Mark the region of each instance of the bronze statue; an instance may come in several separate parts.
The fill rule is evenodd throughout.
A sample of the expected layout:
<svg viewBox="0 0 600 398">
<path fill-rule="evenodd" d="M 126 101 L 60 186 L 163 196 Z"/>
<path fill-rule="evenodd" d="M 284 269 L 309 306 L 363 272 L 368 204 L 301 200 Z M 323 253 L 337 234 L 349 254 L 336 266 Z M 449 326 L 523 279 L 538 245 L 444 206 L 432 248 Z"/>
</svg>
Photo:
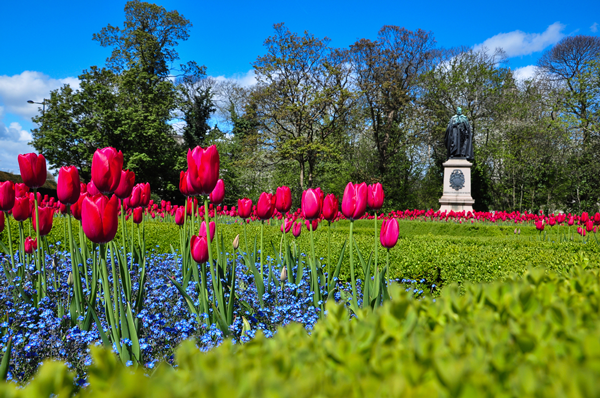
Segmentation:
<svg viewBox="0 0 600 398">
<path fill-rule="evenodd" d="M 460 106 L 457 109 L 457 114 L 452 117 L 448 125 L 445 135 L 445 143 L 447 150 L 448 159 L 462 159 L 473 160 L 472 130 L 467 118 L 463 115 Z"/>
</svg>

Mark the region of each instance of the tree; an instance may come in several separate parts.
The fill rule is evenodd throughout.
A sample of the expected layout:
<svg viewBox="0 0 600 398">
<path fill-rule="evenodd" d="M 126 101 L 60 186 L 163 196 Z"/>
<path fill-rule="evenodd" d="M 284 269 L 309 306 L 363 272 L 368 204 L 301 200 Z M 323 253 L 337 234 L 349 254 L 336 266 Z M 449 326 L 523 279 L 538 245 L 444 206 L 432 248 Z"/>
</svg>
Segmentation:
<svg viewBox="0 0 600 398">
<path fill-rule="evenodd" d="M 317 163 L 325 157 L 335 155 L 335 149 L 331 141 L 336 134 L 341 132 L 341 125 L 348 111 L 348 106 L 351 96 L 348 86 L 349 69 L 345 68 L 342 54 L 331 49 L 328 38 L 320 39 L 306 32 L 302 35 L 290 32 L 283 24 L 275 24 L 275 34 L 265 40 L 266 55 L 258 57 L 253 65 L 258 83 L 257 88 L 253 93 L 253 101 L 256 105 L 256 114 L 261 123 L 262 144 L 275 152 L 276 162 L 295 161 L 299 167 L 299 184 L 300 190 L 313 185 Z M 308 184 L 305 183 L 306 173 L 308 178 Z"/>
<path fill-rule="evenodd" d="M 175 48 L 179 40 L 187 40 L 191 23 L 175 11 L 167 11 L 162 7 L 136 0 L 128 2 L 125 7 L 126 20 L 122 29 L 108 25 L 92 38 L 103 46 L 113 47 L 112 55 L 107 61 L 107 68 L 92 67 L 80 76 L 81 86 L 79 91 L 64 87 L 51 93 L 51 101 L 44 115 L 32 119 L 41 126 L 33 131 L 33 146 L 45 155 L 52 167 L 57 168 L 75 163 L 81 168 L 84 178 L 89 177 L 91 160 L 96 147 L 112 146 L 123 151 L 125 167 L 135 171 L 137 180 L 150 182 L 155 193 L 166 199 L 176 198 L 178 176 L 177 167 L 184 153 L 175 140 L 176 134 L 169 123 L 173 119 L 178 103 L 179 93 L 169 77 L 171 64 L 179 58 Z M 184 77 L 204 76 L 204 69 L 191 62 L 182 67 Z M 195 117 L 190 112 L 191 120 Z"/>
<path fill-rule="evenodd" d="M 419 76 L 431 66 L 436 54 L 433 34 L 419 29 L 415 32 L 395 26 L 383 26 L 378 35 L 377 40 L 361 39 L 350 47 L 350 55 L 353 68 L 354 83 L 360 93 L 367 127 L 371 134 L 375 148 L 376 168 L 371 175 L 371 180 L 383 182 L 388 188 L 386 194 L 388 205 L 399 206 L 410 206 L 411 184 L 410 180 L 414 175 L 411 148 L 413 144 L 411 140 L 414 135 L 409 115 L 416 100 Z"/>
<path fill-rule="evenodd" d="M 185 143 L 188 148 L 193 148 L 199 145 L 205 148 L 206 144 L 206 138 L 211 128 L 208 121 L 216 110 L 214 102 L 214 87 L 217 83 L 211 78 L 198 78 L 194 76 L 193 77 L 181 79 L 178 86 L 181 94 L 181 102 L 179 106 L 183 113 L 185 125 L 183 129 L 183 138 Z"/>
</svg>

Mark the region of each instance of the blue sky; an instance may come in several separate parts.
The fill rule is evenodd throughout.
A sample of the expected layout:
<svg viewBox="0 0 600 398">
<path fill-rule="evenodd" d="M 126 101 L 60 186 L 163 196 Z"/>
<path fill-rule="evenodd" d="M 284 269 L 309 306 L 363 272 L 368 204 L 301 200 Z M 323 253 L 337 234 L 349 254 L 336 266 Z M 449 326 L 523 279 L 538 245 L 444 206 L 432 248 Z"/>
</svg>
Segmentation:
<svg viewBox="0 0 600 398">
<path fill-rule="evenodd" d="M 190 39 L 177 47 L 182 61 L 194 60 L 206 66 L 208 75 L 236 79 L 243 84 L 252 84 L 251 64 L 263 51 L 263 42 L 273 31 L 273 23 L 284 22 L 292 31 L 301 32 L 306 30 L 319 37 L 329 37 L 333 46 L 346 47 L 361 38 L 375 39 L 378 30 L 384 25 L 399 25 L 411 30 L 421 29 L 432 31 L 440 47 L 485 45 L 490 48 L 503 47 L 509 56 L 509 66 L 525 76 L 531 71 L 541 53 L 565 36 L 579 34 L 600 35 L 600 1 L 585 0 L 572 3 L 561 1 L 457 2 L 343 1 L 311 1 L 302 2 L 266 1 L 245 2 L 161 1 L 157 3 L 169 10 L 177 10 L 193 23 Z M 41 101 L 50 91 L 68 83 L 77 86 L 77 76 L 92 65 L 103 65 L 111 52 L 92 40 L 92 35 L 108 24 L 121 26 L 124 19 L 123 9 L 126 1 L 33 1 L 4 1 L 0 7 L 0 61 L 0 170 L 18 171 L 16 155 L 34 150 L 26 144 L 30 139 L 31 117 L 38 112 L 37 106 L 28 104 L 25 100 Z"/>
</svg>

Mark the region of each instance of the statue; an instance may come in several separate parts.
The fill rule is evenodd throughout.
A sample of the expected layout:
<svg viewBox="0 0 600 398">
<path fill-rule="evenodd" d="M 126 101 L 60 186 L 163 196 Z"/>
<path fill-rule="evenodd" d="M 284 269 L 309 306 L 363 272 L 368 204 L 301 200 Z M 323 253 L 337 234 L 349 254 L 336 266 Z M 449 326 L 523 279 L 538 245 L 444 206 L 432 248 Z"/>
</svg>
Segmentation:
<svg viewBox="0 0 600 398">
<path fill-rule="evenodd" d="M 462 159 L 473 160 L 472 130 L 467 118 L 463 115 L 460 106 L 457 109 L 457 114 L 452 117 L 448 125 L 445 135 L 445 143 L 447 150 L 448 159 Z"/>
</svg>

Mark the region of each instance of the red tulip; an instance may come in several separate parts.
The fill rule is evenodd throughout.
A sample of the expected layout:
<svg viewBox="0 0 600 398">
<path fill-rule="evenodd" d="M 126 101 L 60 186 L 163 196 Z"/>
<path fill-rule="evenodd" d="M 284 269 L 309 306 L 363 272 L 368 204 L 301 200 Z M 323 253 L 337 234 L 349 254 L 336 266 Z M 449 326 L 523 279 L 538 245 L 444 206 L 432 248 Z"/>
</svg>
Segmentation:
<svg viewBox="0 0 600 398">
<path fill-rule="evenodd" d="M 225 190 L 224 183 L 222 179 L 219 179 L 209 197 L 209 200 L 213 203 L 217 205 L 221 204 L 223 201 L 225 194 Z"/>
<path fill-rule="evenodd" d="M 14 219 L 19 222 L 24 221 L 31 217 L 31 210 L 30 201 L 28 196 L 24 196 L 22 197 L 16 197 L 14 206 L 12 212 Z"/>
<path fill-rule="evenodd" d="M 188 172 L 186 171 L 181 171 L 180 174 L 179 189 L 182 195 L 187 196 L 185 197 L 192 196 L 192 193 L 193 195 L 192 188 L 189 186 L 188 181 Z"/>
<path fill-rule="evenodd" d="M 175 213 L 175 221 L 176 225 L 182 226 L 184 224 L 185 208 L 183 207 L 178 207 Z"/>
<path fill-rule="evenodd" d="M 306 228 L 310 231 L 310 228 L 312 222 L 312 227 L 313 231 L 317 231 L 316 230 L 319 224 L 318 219 L 313 219 L 312 221 L 306 220 L 305 221 Z"/>
<path fill-rule="evenodd" d="M 80 194 L 83 193 L 87 193 L 87 184 L 83 183 L 82 181 L 80 184 Z"/>
<path fill-rule="evenodd" d="M 573 225 L 575 220 L 574 221 L 574 217 L 571 216 L 568 220 L 568 222 L 567 222 L 569 226 L 572 226 Z"/>
<path fill-rule="evenodd" d="M 82 214 L 82 209 L 83 201 L 88 194 L 84 192 L 80 194 L 79 198 L 76 203 L 72 204 L 70 209 L 72 214 L 75 219 L 81 221 L 82 217 L 81 212 Z"/>
<path fill-rule="evenodd" d="M 594 225 L 592 220 L 589 220 L 585 222 L 585 228 L 587 232 L 592 232 L 594 228 Z"/>
<path fill-rule="evenodd" d="M 368 207 L 374 210 L 378 210 L 382 208 L 384 200 L 384 192 L 381 183 L 376 183 L 368 186 L 368 194 L 367 199 Z"/>
<path fill-rule="evenodd" d="M 209 223 L 210 239 L 211 243 L 214 239 L 215 231 L 215 222 L 210 221 Z M 207 236 L 206 235 L 206 225 L 205 221 L 203 221 L 200 227 L 199 231 L 198 236 L 203 237 Z"/>
<path fill-rule="evenodd" d="M 27 195 L 29 191 L 29 187 L 23 183 L 16 183 L 15 186 L 15 197 L 20 197 L 27 196 Z"/>
<path fill-rule="evenodd" d="M 102 149 L 97 149 L 93 155 L 91 171 L 91 176 L 95 187 L 101 192 L 105 194 L 110 193 L 115 191 L 119 185 L 123 163 L 123 153 L 111 147 L 107 147 Z"/>
<path fill-rule="evenodd" d="M 600 225 L 600 213 L 596 212 L 598 213 L 595 213 L 593 220 L 594 220 L 594 224 L 599 225 Z"/>
<path fill-rule="evenodd" d="M 322 197 L 319 191 L 315 189 L 310 188 L 303 192 L 302 196 L 301 205 L 303 213 L 305 218 L 310 220 L 318 218 L 320 216 L 322 207 Z"/>
<path fill-rule="evenodd" d="M 37 155 L 34 153 L 23 154 L 18 154 L 18 160 L 21 176 L 24 184 L 31 188 L 36 188 L 41 187 L 45 182 L 47 178 L 46 158 L 42 155 Z"/>
<path fill-rule="evenodd" d="M 67 206 L 64 204 L 60 202 L 58 202 L 58 208 L 61 214 L 63 215 L 67 214 Z"/>
<path fill-rule="evenodd" d="M 301 229 L 302 225 L 300 222 L 294 224 L 292 229 L 292 233 L 296 239 L 297 238 L 299 237 L 301 233 Z"/>
<path fill-rule="evenodd" d="M 57 195 L 60 202 L 66 205 L 72 205 L 78 201 L 80 194 L 80 182 L 78 169 L 74 166 L 69 166 L 60 168 L 57 185 Z"/>
<path fill-rule="evenodd" d="M 94 196 L 102 193 L 98 190 L 93 181 L 91 181 L 87 184 L 86 191 L 90 196 Z"/>
<path fill-rule="evenodd" d="M 383 247 L 388 248 L 388 249 L 393 248 L 396 244 L 398 240 L 399 234 L 399 226 L 398 221 L 394 218 L 388 220 L 384 220 L 381 227 L 380 236 L 380 241 Z"/>
<path fill-rule="evenodd" d="M 130 198 L 129 205 L 133 208 L 144 206 L 148 206 L 150 199 L 150 187 L 149 183 L 144 184 L 144 183 L 134 185 Z"/>
<path fill-rule="evenodd" d="M 134 186 L 135 182 L 135 173 L 129 170 L 122 170 L 120 179 L 119 184 L 117 188 L 114 192 L 117 197 L 121 199 L 124 199 L 130 196 Z"/>
<path fill-rule="evenodd" d="M 274 212 L 275 208 L 276 197 L 270 193 L 263 192 L 260 196 L 257 203 L 257 216 L 262 220 L 267 220 L 271 218 Z"/>
<path fill-rule="evenodd" d="M 204 263 L 208 261 L 208 244 L 205 236 L 199 236 L 193 235 L 190 242 L 191 252 L 193 259 L 198 263 Z"/>
<path fill-rule="evenodd" d="M 53 218 L 54 209 L 49 207 L 38 207 L 39 223 L 39 234 L 42 236 L 48 235 L 52 228 Z M 37 222 L 36 221 L 36 215 L 34 211 L 32 214 L 32 222 L 34 230 L 37 231 L 36 226 Z"/>
<path fill-rule="evenodd" d="M 289 211 L 292 205 L 292 199 L 291 192 L 290 188 L 286 186 L 282 186 L 277 188 L 276 193 L 276 208 L 280 213 L 284 214 Z"/>
<path fill-rule="evenodd" d="M 342 204 L 342 212 L 346 218 L 353 220 L 354 219 L 358 219 L 364 215 L 367 207 L 367 187 L 366 183 L 357 184 L 355 185 L 350 181 L 345 188 Z"/>
<path fill-rule="evenodd" d="M 323 202 L 323 208 L 322 212 L 323 214 L 323 218 L 331 222 L 335 219 L 338 213 L 339 209 L 339 202 L 337 197 L 333 194 L 328 194 L 325 198 Z"/>
<path fill-rule="evenodd" d="M 188 168 L 188 177 L 192 187 L 196 193 L 203 195 L 208 195 L 212 192 L 216 185 L 219 177 L 219 169 L 220 167 L 219 154 L 215 145 L 213 145 L 205 149 L 198 146 L 193 150 L 188 150 L 187 158 Z"/>
<path fill-rule="evenodd" d="M 14 207 L 15 199 L 15 184 L 11 181 L 6 181 L 4 182 L 0 182 L 0 211 L 4 212 L 9 211 Z"/>
<path fill-rule="evenodd" d="M 583 223 L 587 222 L 589 218 L 589 214 L 586 212 L 584 212 L 581 214 L 580 221 Z"/>
<path fill-rule="evenodd" d="M 37 239 L 32 239 L 31 237 L 27 237 L 24 242 L 24 250 L 27 254 L 31 254 L 36 250 L 37 250 L 38 245 L 37 244 Z"/>
<path fill-rule="evenodd" d="M 535 222 L 535 226 L 537 230 L 542 231 L 543 231 L 545 226 L 543 220 L 542 220 Z"/>
<path fill-rule="evenodd" d="M 150 184 L 148 183 L 137 184 L 140 185 L 142 189 L 141 194 L 141 205 L 145 207 L 149 205 L 151 201 L 151 191 Z"/>
<path fill-rule="evenodd" d="M 142 207 L 138 207 L 134 209 L 133 210 L 133 221 L 135 224 L 139 224 L 142 222 L 143 218 L 143 209 Z"/>
<path fill-rule="evenodd" d="M 281 232 L 284 233 L 288 233 L 291 229 L 293 225 L 293 219 L 285 219 L 283 223 L 281 225 Z"/>
<path fill-rule="evenodd" d="M 247 198 L 243 198 L 238 200 L 238 214 L 240 218 L 246 219 L 251 216 L 252 210 L 252 200 Z"/>
<path fill-rule="evenodd" d="M 118 198 L 113 195 L 110 199 L 102 194 L 91 196 L 88 195 L 84 198 L 82 206 L 82 227 L 85 234 L 92 242 L 100 244 L 110 242 L 116 234 L 118 226 Z"/>
</svg>

